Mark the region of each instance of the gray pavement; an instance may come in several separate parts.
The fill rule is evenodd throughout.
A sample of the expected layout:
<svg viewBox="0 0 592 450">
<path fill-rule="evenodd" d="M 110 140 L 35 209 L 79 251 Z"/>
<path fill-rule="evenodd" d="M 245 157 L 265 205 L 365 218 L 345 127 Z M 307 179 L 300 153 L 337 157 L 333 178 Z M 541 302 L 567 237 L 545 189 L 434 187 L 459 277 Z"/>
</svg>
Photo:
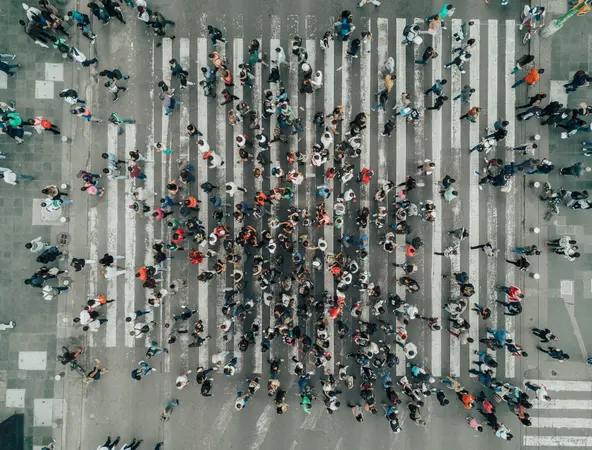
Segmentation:
<svg viewBox="0 0 592 450">
<path fill-rule="evenodd" d="M 569 446 L 587 446 L 591 434 L 577 420 L 590 419 L 589 410 L 578 409 L 590 399 L 591 385 L 566 385 L 550 395 L 566 402 L 556 409 L 534 407 L 532 414 L 538 425 L 526 430 L 502 404 L 498 416 L 516 435 L 512 443 L 503 443 L 488 430 L 478 437 L 464 424 L 467 413 L 448 390 L 451 405 L 441 408 L 433 398 L 426 402 L 427 429 L 415 428 L 402 404 L 403 433 L 392 437 L 382 413 L 356 424 L 344 404 L 360 399 L 356 388 L 343 394 L 341 411 L 329 416 L 318 399 L 310 417 L 301 411 L 291 364 L 285 363 L 279 380 L 288 388 L 289 412 L 279 418 L 264 391 L 257 394 L 240 414 L 234 410 L 235 391 L 245 388 L 244 378 L 258 372 L 266 383 L 269 364 L 256 347 L 241 355 L 238 373 L 232 379 L 216 374 L 212 398 L 203 398 L 192 384 L 179 393 L 174 385 L 178 372 L 208 364 L 215 352 L 236 349 L 237 338 L 225 343 L 217 327 L 222 290 L 233 282 L 220 277 L 204 286 L 195 277 L 207 265 L 190 266 L 182 252 L 177 252 L 164 279 L 187 278 L 188 290 L 168 298 L 150 317 L 159 322 L 153 336 L 163 345 L 170 333 L 162 326 L 186 303 L 198 309 L 212 340 L 199 350 L 187 349 L 185 336 L 151 362 L 158 371 L 137 383 L 129 375 L 144 356 L 147 341 L 130 338 L 126 315 L 146 305 L 146 294 L 133 275 L 137 267 L 152 262 L 151 243 L 170 236 L 163 223 L 136 216 L 127 210 L 134 181 L 100 181 L 107 191 L 103 200 L 88 198 L 73 175 L 81 168 L 99 173 L 105 165 L 99 154 L 108 149 L 124 160 L 127 152 L 137 148 L 148 158 L 146 188 L 162 195 L 166 183 L 178 174 L 176 158 L 189 158 L 197 167 L 197 183 L 187 189 L 203 201 L 200 216 L 210 231 L 215 225 L 212 206 L 198 187 L 204 177 L 218 185 L 229 178 L 248 189 L 247 202 L 255 191 L 277 185 L 275 180 L 254 180 L 250 163 L 238 165 L 232 140 L 239 130 L 224 126 L 226 110 L 194 88 L 184 92 L 172 81 L 183 104 L 166 120 L 154 87 L 159 80 L 169 78 L 167 60 L 175 56 L 195 81 L 211 47 L 205 35 L 205 24 L 216 23 L 230 40 L 225 50 L 233 68 L 245 58 L 249 39 L 259 38 L 266 52 L 277 42 L 287 51 L 293 34 L 314 41 L 308 48 L 312 66 L 324 71 L 325 86 L 312 96 L 298 95 L 296 66 L 281 71 L 296 114 L 308 123 L 314 111 L 330 112 L 334 105 L 343 104 L 350 117 L 374 104 L 374 93 L 382 87 L 377 71 L 385 54 L 397 58 L 397 84 L 387 107 L 392 107 L 402 92 L 409 92 L 416 106 L 430 106 L 433 98 L 422 96 L 436 78 L 447 77 L 449 95 L 466 83 L 478 87 L 474 99 L 484 109 L 476 125 L 455 120 L 469 108 L 449 101 L 440 112 L 426 111 L 420 126 L 406 125 L 400 118 L 391 140 L 379 136 L 386 114 L 370 113 L 363 160 L 354 160 L 357 169 L 366 164 L 377 172 L 369 187 L 349 182 L 358 196 L 358 205 L 370 204 L 381 175 L 398 183 L 427 157 L 439 163 L 435 174 L 409 196 L 412 202 L 438 198 L 437 178 L 446 174 L 456 177 L 460 195 L 450 206 L 442 200 L 436 225 L 409 219 L 415 234 L 423 237 L 426 247 L 418 257 L 420 293 L 407 297 L 425 315 L 444 317 L 439 308 L 455 293 L 439 275 L 458 269 L 467 270 L 478 293 L 471 300 L 492 306 L 494 285 L 511 282 L 526 289 L 525 310 L 514 323 L 498 312 L 486 326 L 510 327 L 531 356 L 514 361 L 498 351 L 498 378 L 519 385 L 523 379 L 590 381 L 590 373 L 582 361 L 590 335 L 590 235 L 586 212 L 563 209 L 550 224 L 542 221 L 545 208 L 527 182 L 547 178 L 518 176 L 508 195 L 488 186 L 479 192 L 472 171 L 482 169 L 481 155 L 467 154 L 485 126 L 501 116 L 512 120 L 505 147 L 520 143 L 536 132 L 542 134 L 540 156 L 546 156 L 559 167 L 581 160 L 581 133 L 562 141 L 555 129 L 543 129 L 533 120 L 521 124 L 505 113 L 526 99 L 526 88 L 508 90 L 508 67 L 523 51 L 516 21 L 521 5 L 471 3 L 469 11 L 460 7 L 440 38 L 424 37 L 439 50 L 440 57 L 424 69 L 413 65 L 412 48 L 403 55 L 399 43 L 403 25 L 442 6 L 396 2 L 353 10 L 358 33 L 369 25 L 375 37 L 356 61 L 347 62 L 337 41 L 324 59 L 317 41 L 344 7 L 339 4 L 257 2 L 255 7 L 224 1 L 200 3 L 199 12 L 192 5 L 155 5 L 168 18 L 175 20 L 174 39 L 155 49 L 152 34 L 125 9 L 127 24 L 92 25 L 99 37 L 94 48 L 78 36 L 74 40 L 88 57 L 98 56 L 99 67 L 81 68 L 61 59 L 58 53 L 35 46 L 14 23 L 25 13 L 18 4 L 3 6 L 0 18 L 14 47 L 23 70 L 7 82 L 1 101 L 15 100 L 22 116 L 44 115 L 59 124 L 71 144 L 49 134 L 35 135 L 19 146 L 7 138 L 0 140 L 0 148 L 7 156 L 0 164 L 36 178 L 16 186 L 3 185 L 0 194 L 0 229 L 8 239 L 3 255 L 10 266 L 0 273 L 0 320 L 16 320 L 17 328 L 0 334 L 0 397 L 0 420 L 14 413 L 25 413 L 25 448 L 35 448 L 55 436 L 59 448 L 76 449 L 97 447 L 107 435 L 142 438 L 147 449 L 164 440 L 166 448 L 358 448 L 369 444 L 379 449 L 466 446 L 467 439 L 488 447 L 555 446 L 554 436 L 562 437 Z M 53 244 L 61 231 L 71 236 L 70 256 L 98 259 L 106 252 L 125 256 L 125 275 L 106 282 L 93 266 L 69 275 L 74 281 L 72 290 L 48 303 L 21 282 L 39 266 L 23 244 L 40 235 Z M 530 50 L 547 70 L 536 90 L 548 92 L 579 69 L 590 69 L 588 17 L 577 17 L 549 41 L 532 40 Z M 456 375 L 476 393 L 480 386 L 466 376 L 475 344 L 460 348 L 445 331 L 431 334 L 424 324 L 411 323 L 407 331 L 421 353 L 414 361 L 439 376 Z M 584 256 L 572 264 L 553 254 L 533 259 L 532 271 L 542 275 L 538 282 L 504 262 L 513 246 L 537 244 L 564 234 L 575 235 Z M 66 87 L 75 87 L 97 117 L 105 120 L 112 111 L 137 121 L 118 137 L 112 124 L 88 124 L 70 116 L 57 94 Z M 449 60 L 456 19 L 480 19 L 471 33 L 479 42 L 465 76 L 441 67 Z M 65 368 L 55 361 L 57 347 L 83 345 L 82 366 L 90 370 L 95 357 L 110 369 L 96 385 L 83 386 L 73 371 L 55 383 L 53 378 Z M 69 183 L 74 204 L 63 210 L 70 222 L 46 224 L 33 204 L 43 185 Z M 404 261 L 402 253 L 387 255 L 377 245 L 384 231 L 368 226 L 372 257 L 366 266 L 385 294 L 397 291 L 389 264 Z M 97 333 L 86 333 L 71 324 L 87 299 L 99 293 L 118 300 L 104 313 L 109 320 Z M 448 230 L 464 224 L 471 231 L 470 246 L 490 241 L 503 251 L 492 259 L 462 243 L 461 256 L 450 261 L 431 254 L 449 245 Z M 559 346 L 573 356 L 569 363 L 554 363 L 536 351 L 531 326 L 550 326 L 560 337 Z M 205 169 L 195 144 L 182 135 L 188 122 L 194 123 L 226 163 L 222 170 Z M 130 76 L 128 89 L 114 105 L 97 75 L 98 70 L 117 67 Z M 308 126 L 305 132 L 271 151 L 271 159 L 286 170 L 285 150 L 308 151 L 320 134 Z M 298 188 L 293 204 L 314 209 L 314 188 L 323 182 L 323 170 L 304 167 L 308 180 Z M 258 108 L 268 71 L 263 67 L 252 90 L 235 86 L 234 93 Z M 555 171 L 548 178 L 553 187 L 586 190 L 589 178 L 560 177 Z M 297 231 L 330 240 L 329 248 L 339 251 L 339 230 L 309 230 L 301 226 Z M 166 402 L 178 397 L 181 405 L 166 424 L 157 420 Z M 335 339 L 331 365 L 344 360 L 352 345 Z M 589 88 L 569 95 L 569 106 L 592 101 Z M 295 352 L 275 339 L 271 353 L 286 360 Z M 472 336 L 484 336 L 486 324 L 469 315 Z M 168 158 L 151 150 L 157 140 L 175 149 Z M 316 294 L 333 287 L 322 274 L 315 275 Z M 271 322 L 269 307 L 256 307 L 264 326 Z M 542 2 L 555 14 L 566 10 L 563 2 Z M 344 230 L 354 230 L 355 205 L 346 218 Z M 255 282 L 246 288 L 246 295 L 260 295 Z M 498 149 L 495 154 L 509 161 L 511 152 Z M 348 313 L 344 314 L 352 331 L 357 325 Z M 253 217 L 246 221 L 260 228 L 262 221 Z M 289 201 L 277 209 L 282 219 Z M 536 225 L 542 229 L 536 236 L 528 230 Z M 251 273 L 248 261 L 243 267 L 248 280 Z M 402 363 L 392 376 L 406 373 Z M 574 426 L 565 427 L 565 419 L 575 419 Z M 351 300 L 366 297 L 351 291 Z M 228 220 L 231 231 L 241 226 Z M 250 318 L 239 329 L 248 330 Z"/>
</svg>

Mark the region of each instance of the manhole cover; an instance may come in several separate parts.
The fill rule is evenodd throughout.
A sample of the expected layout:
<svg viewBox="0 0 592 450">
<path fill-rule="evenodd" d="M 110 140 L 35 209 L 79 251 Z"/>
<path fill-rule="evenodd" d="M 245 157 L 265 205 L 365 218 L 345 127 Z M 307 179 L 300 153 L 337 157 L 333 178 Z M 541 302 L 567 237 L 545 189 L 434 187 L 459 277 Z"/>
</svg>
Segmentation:
<svg viewBox="0 0 592 450">
<path fill-rule="evenodd" d="M 69 244 L 70 240 L 70 236 L 68 233 L 62 232 L 58 234 L 57 237 L 56 241 L 58 246 L 65 246 Z"/>
</svg>

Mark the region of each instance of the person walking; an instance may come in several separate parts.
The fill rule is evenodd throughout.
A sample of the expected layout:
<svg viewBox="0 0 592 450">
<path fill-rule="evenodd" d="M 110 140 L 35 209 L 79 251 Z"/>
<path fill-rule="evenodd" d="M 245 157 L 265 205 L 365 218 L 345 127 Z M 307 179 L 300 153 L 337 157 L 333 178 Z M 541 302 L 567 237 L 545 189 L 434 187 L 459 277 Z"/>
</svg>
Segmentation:
<svg viewBox="0 0 592 450">
<path fill-rule="evenodd" d="M 437 79 L 435 82 L 425 93 L 426 96 L 431 93 L 435 94 L 437 96 L 441 95 L 445 85 L 447 84 L 447 80 L 445 79 L 439 80 L 441 79 Z"/>
<path fill-rule="evenodd" d="M 592 168 L 588 167 L 584 167 L 582 163 L 581 162 L 577 162 L 571 166 L 562 168 L 559 170 L 560 175 L 564 175 L 564 176 L 568 175 L 578 177 L 582 176 L 585 172 L 591 172 Z"/>
<path fill-rule="evenodd" d="M 113 450 L 115 446 L 119 443 L 120 439 L 119 435 L 115 440 L 116 441 L 111 442 L 111 436 L 108 436 L 106 442 L 96 450 Z"/>
<path fill-rule="evenodd" d="M 434 104 L 433 106 L 425 108 L 427 109 L 425 110 L 437 110 L 439 111 L 444 104 L 448 99 L 448 97 L 446 96 L 440 95 L 435 99 Z"/>
<path fill-rule="evenodd" d="M 475 91 L 470 85 L 465 85 L 462 89 L 460 93 L 460 94 L 453 98 L 453 100 L 457 100 L 460 99 L 464 103 L 470 103 L 470 98 Z"/>
<path fill-rule="evenodd" d="M 217 28 L 211 25 L 207 25 L 208 30 L 208 34 L 211 41 L 211 45 L 215 47 L 218 41 L 223 42 L 225 46 L 227 44 L 227 40 L 223 38 L 223 35 L 221 31 Z"/>
<path fill-rule="evenodd" d="M 544 73 L 544 69 L 532 68 L 526 76 L 522 78 L 515 82 L 512 86 L 513 89 L 524 83 L 526 83 L 531 86 L 537 83 L 540 79 L 540 75 Z"/>
<path fill-rule="evenodd" d="M 76 272 L 80 272 L 86 265 L 87 264 L 94 264 L 97 262 L 93 260 L 87 260 L 83 258 L 73 258 L 70 264 L 70 266 L 74 268 Z"/>
<path fill-rule="evenodd" d="M 534 106 L 540 106 L 542 100 L 546 98 L 547 96 L 544 92 L 540 92 L 531 97 L 529 97 L 529 103 L 525 105 L 517 106 L 516 105 L 516 109 L 520 109 L 527 108 Z"/>
<path fill-rule="evenodd" d="M 70 54 L 70 55 L 74 61 L 78 62 L 84 67 L 89 67 L 90 65 L 97 64 L 99 60 L 95 57 L 89 60 L 82 52 L 75 47 L 71 47 Z"/>
<path fill-rule="evenodd" d="M 570 359 L 570 356 L 562 350 L 558 348 L 554 347 L 550 347 L 546 350 L 539 346 L 536 348 L 544 353 L 546 353 L 553 359 L 555 359 L 559 361 L 559 362 L 563 362 Z"/>
<path fill-rule="evenodd" d="M 103 122 L 103 120 L 95 118 L 93 116 L 90 110 L 85 105 L 81 105 L 74 109 L 70 109 L 70 113 L 85 120 L 89 122 Z"/>
<path fill-rule="evenodd" d="M 108 372 L 108 369 L 105 367 L 101 368 L 100 365 L 100 361 L 99 359 L 95 359 L 95 365 L 91 371 L 87 374 L 85 380 L 84 378 L 85 383 L 89 384 L 93 382 L 94 381 L 99 381 L 102 375 Z M 103 319 L 101 319 L 105 321 L 107 320 Z"/>
<path fill-rule="evenodd" d="M 573 80 L 562 86 L 566 89 L 566 93 L 574 92 L 580 87 L 589 86 L 592 81 L 592 76 L 587 75 L 584 70 L 578 70 L 573 76 Z"/>
<path fill-rule="evenodd" d="M 526 271 L 530 265 L 530 264 L 527 259 L 523 256 L 522 256 L 517 260 L 515 261 L 505 260 L 506 262 L 514 265 L 521 271 Z"/>
<path fill-rule="evenodd" d="M 46 209 L 46 211 L 51 212 L 56 211 L 61 209 L 62 205 L 67 204 L 72 204 L 73 202 L 72 200 L 66 199 L 47 199 L 43 202 L 42 202 L 40 206 Z"/>
<path fill-rule="evenodd" d="M 32 176 L 14 173 L 11 169 L 7 168 L 0 167 L 0 179 L 3 179 L 5 183 L 13 185 L 17 185 L 19 182 L 19 180 L 35 180 Z"/>
<path fill-rule="evenodd" d="M 140 445 L 143 441 L 144 440 L 137 440 L 134 437 L 131 443 L 124 444 L 121 448 L 121 450 L 137 450 Z"/>
<path fill-rule="evenodd" d="M 465 69 L 464 71 L 464 63 L 470 59 L 472 55 L 466 52 L 462 52 L 450 62 L 444 65 L 445 68 L 449 68 L 454 65 L 457 67 L 461 74 L 467 73 Z"/>
<path fill-rule="evenodd" d="M 425 50 L 422 56 L 422 59 L 416 60 L 415 61 L 416 64 L 420 64 L 424 65 L 428 63 L 429 60 L 437 58 L 439 56 L 437 52 L 430 46 L 428 46 Z"/>
<path fill-rule="evenodd" d="M 16 57 L 16 55 L 2 54 L 0 54 L 0 71 L 4 72 L 5 73 L 11 77 L 15 77 L 16 73 L 10 71 L 14 68 L 20 68 L 23 66 L 20 64 L 8 64 L 3 61 L 2 62 L 2 58 L 6 58 L 10 57 L 13 61 Z"/>
<path fill-rule="evenodd" d="M 540 338 L 540 342 L 545 343 L 552 341 L 558 341 L 558 337 L 555 336 L 550 329 L 546 328 L 545 329 L 533 328 L 531 331 L 533 335 L 534 335 Z"/>
<path fill-rule="evenodd" d="M 514 74 L 516 73 L 524 67 L 534 61 L 535 57 L 532 55 L 527 54 L 518 59 L 515 65 L 515 66 L 510 74 Z"/>
</svg>

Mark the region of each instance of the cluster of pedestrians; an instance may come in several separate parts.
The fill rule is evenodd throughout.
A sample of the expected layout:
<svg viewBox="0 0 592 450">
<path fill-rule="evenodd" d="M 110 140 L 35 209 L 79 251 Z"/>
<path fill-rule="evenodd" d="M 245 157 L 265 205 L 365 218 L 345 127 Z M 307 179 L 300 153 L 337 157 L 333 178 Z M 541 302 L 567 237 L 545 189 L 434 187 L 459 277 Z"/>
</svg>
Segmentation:
<svg viewBox="0 0 592 450">
<path fill-rule="evenodd" d="M 199 266 L 197 278 L 201 284 L 230 275 L 231 283 L 219 305 L 223 320 L 215 326 L 226 342 L 238 332 L 238 355 L 218 348 L 210 367 L 196 367 L 195 378 L 203 397 L 212 397 L 214 375 L 232 377 L 243 354 L 248 351 L 268 353 L 274 342 L 299 351 L 302 356 L 288 361 L 297 380 L 301 406 L 308 415 L 320 397 L 329 415 L 339 410 L 344 390 L 359 388 L 359 400 L 345 402 L 358 422 L 363 422 L 365 413 L 384 414 L 394 434 L 402 431 L 399 391 L 409 397 L 408 416 L 418 426 L 428 425 L 422 409 L 432 392 L 442 407 L 450 403 L 429 370 L 411 362 L 420 351 L 406 329 L 414 319 L 433 331 L 444 329 L 462 345 L 473 343 L 465 314 L 470 308 L 486 323 L 493 311 L 469 300 L 476 290 L 464 270 L 444 275 L 459 293 L 442 308 L 448 315 L 446 322 L 422 313 L 411 296 L 422 288 L 414 276 L 418 269 L 415 257 L 423 251 L 423 241 L 413 230 L 413 223 L 438 221 L 435 203 L 420 191 L 436 165 L 428 159 L 398 184 L 390 180 L 378 181 L 374 206 L 358 204 L 354 188 L 345 184 L 352 180 L 370 186 L 375 172 L 368 166 L 355 170 L 353 162 L 363 153 L 362 143 L 369 114 L 386 107 L 395 79 L 394 58 L 388 58 L 379 70 L 385 86 L 377 93 L 378 105 L 348 118 L 343 105 L 313 114 L 316 140 L 309 153 L 288 147 L 289 137 L 306 130 L 281 79 L 287 67 L 298 66 L 300 94 L 312 94 L 323 87 L 323 73 L 312 66 L 301 36 L 292 37 L 288 55 L 280 45 L 269 56 L 256 38 L 249 42 L 247 60 L 240 61 L 238 78 L 241 85 L 252 88 L 257 63 L 269 70 L 268 81 L 276 90 L 266 90 L 260 108 L 233 94 L 235 79 L 228 59 L 217 48 L 227 42 L 219 28 L 207 26 L 212 46 L 208 65 L 200 69 L 199 85 L 207 98 L 224 97 L 229 125 L 237 130 L 234 141 L 241 163 L 252 165 L 256 178 L 268 173 L 275 187 L 250 193 L 230 179 L 219 186 L 206 179 L 197 179 L 196 166 L 207 162 L 208 169 L 219 169 L 225 162 L 194 124 L 187 124 L 187 134 L 205 162 L 178 159 L 177 176 L 167 184 L 157 207 L 148 206 L 153 195 L 143 184 L 145 158 L 137 151 L 130 152 L 127 162 L 108 152 L 102 155 L 108 165 L 100 175 L 80 169 L 81 190 L 100 198 L 106 190 L 99 183 L 102 177 L 113 180 L 131 177 L 137 181 L 130 210 L 166 226 L 166 239 L 152 244 L 154 264 L 136 268 L 136 277 L 146 291 L 149 307 L 127 316 L 134 338 L 151 337 L 145 356 L 131 371 L 132 380 L 139 381 L 156 370 L 148 361 L 170 350 L 153 338 L 156 322 L 147 318 L 170 297 L 187 288 L 188 282 L 180 277 L 163 286 L 174 252 L 187 252 L 187 264 Z M 485 346 L 468 372 L 487 389 L 474 394 L 450 376 L 440 382 L 453 391 L 466 410 L 477 408 L 487 421 L 466 418 L 470 427 L 481 432 L 486 423 L 498 437 L 509 441 L 514 435 L 497 417 L 494 402 L 506 404 L 525 426 L 530 426 L 528 389 L 542 402 L 550 399 L 545 387 L 529 382 L 524 389 L 495 378 L 496 351 L 504 349 L 516 358 L 529 356 L 522 345 L 515 343 L 507 330 L 486 327 L 488 333 L 478 341 Z M 48 43 L 83 66 L 99 63 L 96 58 L 89 60 L 58 35 L 69 37 L 67 23 L 72 22 L 91 43 L 96 39 L 87 14 L 72 10 L 63 19 L 47 0 L 42 1 L 39 8 L 28 8 L 24 31 L 39 45 L 49 49 Z M 378 243 L 386 253 L 405 251 L 406 261 L 395 265 L 394 280 L 410 297 L 384 294 L 388 287 L 373 281 L 368 270 L 368 225 L 387 230 Z M 539 93 L 520 109 L 519 121 L 537 115 L 566 131 L 566 138 L 591 128 L 582 118 L 592 112 L 586 104 L 569 110 L 556 102 L 540 107 L 547 94 Z M 168 346 L 201 347 L 211 339 L 198 310 L 183 304 L 166 325 Z M 517 164 L 489 158 L 478 185 L 491 184 L 507 191 L 511 179 L 519 170 L 527 174 L 547 174 L 555 168 L 549 160 L 529 158 Z M 353 61 L 373 37 L 369 30 L 355 34 L 354 14 L 346 10 L 319 41 L 323 52 L 340 39 Z M 447 3 L 437 13 L 426 18 L 424 30 L 418 23 L 404 28 L 404 46 L 423 45 L 423 39 L 441 32 L 456 9 Z M 74 320 L 85 331 L 95 332 L 108 320 L 101 315 L 114 300 L 97 293 Z M 290 203 L 300 185 L 307 179 L 302 167 L 307 164 L 322 170 L 322 183 L 316 187 L 314 208 L 298 208 Z M 397 115 L 413 126 L 421 121 L 425 111 L 412 105 L 409 93 L 402 93 L 381 135 L 391 137 Z M 475 41 L 468 38 L 468 21 L 455 34 L 459 46 L 445 67 L 465 75 Z M 128 7 L 137 8 L 138 18 L 153 29 L 159 45 L 168 25 L 175 25 L 141 0 L 125 0 Z M 277 414 L 284 414 L 290 405 L 278 377 L 285 360 L 269 358 L 268 396 L 275 398 Z M 490 152 L 507 134 L 508 120 L 497 119 L 471 151 Z M 89 3 L 90 13 L 105 25 L 114 17 L 125 24 L 122 8 L 111 0 Z M 513 316 L 521 314 L 524 293 L 518 286 L 501 286 L 503 314 Z M 24 123 L 12 105 L 1 104 L 5 132 L 21 142 Z M 529 70 L 514 86 L 536 84 L 545 70 L 529 67 L 534 59 L 529 54 L 519 59 L 513 73 Z M 59 94 L 71 107 L 71 114 L 99 123 L 73 88 Z M 251 376 L 236 394 L 235 409 L 243 410 L 260 388 L 260 376 Z M 126 88 L 119 83 L 129 78 L 118 69 L 100 71 L 115 102 Z M 343 361 L 336 362 L 337 374 L 325 369 L 335 356 L 329 349 L 334 338 L 351 340 L 352 349 Z M 161 81 L 157 84 L 165 115 L 172 115 L 179 102 L 174 88 Z M 62 255 L 59 249 L 35 239 L 26 246 L 47 264 Z M 453 243 L 437 255 L 447 257 L 458 255 L 469 232 L 463 227 L 449 231 Z M 24 282 L 30 286 L 43 289 L 46 281 L 66 272 L 44 266 Z M 49 198 L 41 205 L 49 211 L 72 202 L 54 185 L 42 190 Z M 576 242 L 566 236 L 547 245 L 570 260 L 578 257 Z M 115 263 L 124 257 L 106 254 L 98 262 L 106 279 L 126 273 Z M 424 94 L 436 96 L 431 110 L 439 110 L 450 99 L 444 92 L 448 80 L 440 79 Z M 189 81 L 189 74 L 174 58 L 169 61 L 171 74 L 181 90 L 198 83 Z M 333 253 L 324 237 L 314 237 L 328 226 L 342 230 L 341 251 Z M 531 265 L 526 257 L 541 254 L 535 246 L 516 248 L 517 261 L 505 260 L 523 271 Z M 317 294 L 316 272 L 330 272 L 336 291 Z M 273 310 L 273 321 L 267 328 L 251 316 L 259 302 Z M 451 203 L 458 195 L 454 179 L 447 175 L 441 181 L 441 197 Z M 394 382 L 390 371 L 398 364 L 397 347 L 409 362 L 406 376 Z M 212 204 L 216 224 L 211 230 L 199 216 L 203 200 Z M 587 191 L 564 194 L 565 202 L 587 210 Z M 591 81 L 581 70 L 565 88 L 571 92 Z M 177 390 L 193 384 L 187 367 L 176 378 Z M 98 361 L 85 378 L 96 382 L 107 370 Z M 77 273 L 97 261 L 73 257 L 70 264 Z M 536 347 L 561 362 L 570 358 L 561 349 Z M 531 330 L 543 343 L 558 340 L 549 329 Z M 469 248 L 493 257 L 499 252 L 489 242 Z M 453 99 L 469 104 L 474 89 L 466 85 Z M 166 422 L 180 403 L 176 398 L 168 402 L 160 418 Z M 512 149 L 534 157 L 538 142 L 529 142 Z M 439 56 L 431 46 L 425 46 L 420 67 Z M 122 124 L 134 122 L 113 113 L 108 120 L 123 134 Z M 287 150 L 284 164 L 271 162 L 272 148 Z M 475 122 L 481 108 L 473 106 L 459 119 Z M 561 174 L 580 176 L 586 169 L 581 166 L 561 169 Z M 155 151 L 165 157 L 173 151 L 164 144 L 154 143 Z M 56 133 L 57 128 L 37 117 L 33 124 Z M 113 449 L 121 440 L 108 438 L 98 450 Z M 316 371 L 324 371 L 318 392 L 314 384 Z M 134 450 L 143 442 L 135 439 L 122 448 Z M 381 5 L 377 0 L 361 0 L 358 6 Z M 233 205 L 229 203 L 239 191 L 245 199 Z M 373 314 L 368 321 L 361 320 L 364 307 Z M 389 223 L 389 193 L 395 220 Z M 348 327 L 350 316 L 358 323 L 353 331 Z M 337 128 L 345 123 L 348 131 L 341 136 Z M 331 320 L 335 324 L 336 336 L 329 334 Z M 191 341 L 179 340 L 181 334 L 191 335 Z M 332 209 L 325 203 L 334 194 Z M 126 164 L 128 174 L 119 173 Z M 69 287 L 53 287 L 60 292 Z M 529 15 L 534 21 L 538 10 Z"/>
</svg>

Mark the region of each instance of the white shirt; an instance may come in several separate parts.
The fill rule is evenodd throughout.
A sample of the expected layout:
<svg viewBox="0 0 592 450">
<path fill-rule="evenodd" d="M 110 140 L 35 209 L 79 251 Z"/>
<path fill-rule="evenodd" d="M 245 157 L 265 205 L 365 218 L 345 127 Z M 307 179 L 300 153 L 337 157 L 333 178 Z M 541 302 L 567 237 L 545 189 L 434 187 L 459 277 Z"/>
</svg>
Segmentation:
<svg viewBox="0 0 592 450">
<path fill-rule="evenodd" d="M 46 203 L 45 209 L 49 212 L 60 210 L 62 206 L 62 202 L 58 200 L 53 200 L 50 198 L 44 200 L 45 205 Z"/>
<path fill-rule="evenodd" d="M 232 182 L 227 182 L 225 186 L 226 186 L 226 193 L 232 197 L 234 196 L 238 189 L 236 184 Z"/>
<path fill-rule="evenodd" d="M 0 168 L 0 172 L 2 172 L 4 179 L 5 182 L 12 185 L 16 185 L 17 176 L 16 175 L 11 169 L 5 168 Z"/>
<path fill-rule="evenodd" d="M 31 252 L 35 253 L 42 252 L 48 244 L 41 242 L 42 237 L 41 236 L 31 241 L 30 243 L 32 246 L 30 250 Z"/>
<path fill-rule="evenodd" d="M 211 159 L 209 168 L 213 168 L 221 166 L 223 162 L 221 157 L 215 153 L 212 153 L 211 155 L 212 157 L 212 161 Z"/>
<path fill-rule="evenodd" d="M 105 272 L 104 277 L 107 279 L 112 278 L 117 276 L 117 268 L 112 266 L 107 266 L 103 269 L 105 269 Z"/>
<path fill-rule="evenodd" d="M 198 143 L 198 149 L 201 154 L 206 153 L 210 151 L 210 147 L 208 143 L 205 140 L 201 139 L 203 142 L 203 144 L 199 144 L 199 140 Z"/>
</svg>

